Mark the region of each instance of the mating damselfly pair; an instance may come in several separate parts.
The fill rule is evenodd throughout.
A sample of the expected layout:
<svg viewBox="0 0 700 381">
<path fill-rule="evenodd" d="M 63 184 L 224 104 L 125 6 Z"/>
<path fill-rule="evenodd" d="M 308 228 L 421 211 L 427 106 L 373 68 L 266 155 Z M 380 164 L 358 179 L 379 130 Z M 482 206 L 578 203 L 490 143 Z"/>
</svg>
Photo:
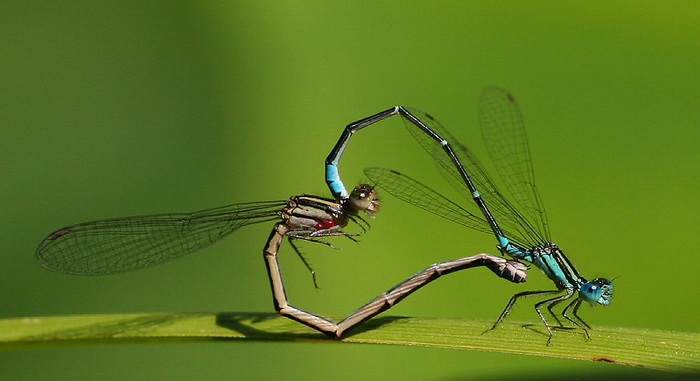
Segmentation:
<svg viewBox="0 0 700 381">
<path fill-rule="evenodd" d="M 589 326 L 577 315 L 582 302 L 606 305 L 611 302 L 613 287 L 609 280 L 600 277 L 589 282 L 579 274 L 563 252 L 550 239 L 547 220 L 535 183 L 523 121 L 514 97 L 501 88 L 486 88 L 480 102 L 480 120 L 485 143 L 514 204 L 504 197 L 465 145 L 460 143 L 430 115 L 400 105 L 348 125 L 326 160 L 326 180 L 334 198 L 305 195 L 291 197 L 285 201 L 243 203 L 191 213 L 167 214 L 119 218 L 85 223 L 67 227 L 50 234 L 37 249 L 36 258 L 43 267 L 60 272 L 75 274 L 111 274 L 158 265 L 194 252 L 219 240 L 243 226 L 266 221 L 277 221 L 265 245 L 264 256 L 272 289 L 275 308 L 281 314 L 336 338 L 364 321 L 388 309 L 416 290 L 443 275 L 471 267 L 485 266 L 502 278 L 516 283 L 525 282 L 527 266 L 520 261 L 531 263 L 540 269 L 556 284 L 556 290 L 522 292 L 513 296 L 492 328 L 503 321 L 519 298 L 534 295 L 558 295 L 535 304 L 535 309 L 549 332 L 549 343 L 553 335 L 552 327 L 541 311 L 545 306 L 561 328 L 562 323 L 552 309 L 555 305 L 573 298 L 560 315 L 583 330 L 587 340 Z M 369 224 L 358 214 L 363 211 L 372 216 L 380 207 L 374 186 L 362 184 L 349 193 L 339 176 L 338 163 L 353 133 L 394 115 L 401 115 L 413 136 L 430 155 L 451 182 L 473 199 L 479 211 L 475 214 L 417 181 L 397 171 L 380 168 L 367 168 L 365 173 L 375 185 L 402 200 L 475 230 L 493 233 L 497 238 L 499 250 L 513 259 L 508 259 L 488 254 L 478 254 L 432 265 L 378 296 L 339 322 L 299 309 L 288 302 L 277 257 L 280 246 L 285 237 L 310 270 L 314 273 L 295 245 L 295 239 L 333 246 L 323 238 L 342 236 L 354 240 L 353 235 L 342 230 L 350 222 L 356 222 L 364 232 Z"/>
</svg>

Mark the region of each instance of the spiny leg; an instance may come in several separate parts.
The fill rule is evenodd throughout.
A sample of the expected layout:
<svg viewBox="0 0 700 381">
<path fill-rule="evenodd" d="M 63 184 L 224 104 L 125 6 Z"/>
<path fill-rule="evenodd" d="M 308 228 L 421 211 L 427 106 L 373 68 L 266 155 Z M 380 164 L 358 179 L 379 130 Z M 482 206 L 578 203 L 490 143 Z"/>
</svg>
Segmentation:
<svg viewBox="0 0 700 381">
<path fill-rule="evenodd" d="M 579 307 L 582 305 L 583 299 L 579 299 L 579 303 L 576 304 L 573 310 L 573 315 L 584 325 L 589 329 L 592 329 L 592 327 L 585 322 L 578 314 Z"/>
<path fill-rule="evenodd" d="M 356 243 L 360 242 L 355 238 L 361 234 L 346 233 L 344 232 L 335 232 L 333 231 L 329 232 L 317 231 L 309 235 L 309 237 L 317 238 L 318 237 L 336 237 L 340 236 L 345 237 Z M 309 240 L 313 241 L 312 239 Z"/>
<path fill-rule="evenodd" d="M 559 300 L 557 301 L 552 303 L 547 306 L 547 310 L 557 323 L 559 327 L 564 327 L 564 326 L 561 322 L 561 321 L 557 315 L 552 309 L 564 300 Z"/>
<path fill-rule="evenodd" d="M 536 303 L 534 307 L 544 324 L 548 331 L 549 335 L 548 342 L 547 340 L 547 345 L 551 345 L 551 341 L 554 334 L 549 324 L 545 318 L 541 311 L 541 307 L 547 305 L 553 304 L 557 304 L 567 299 L 571 298 L 574 293 L 574 289 L 566 289 L 566 293 L 567 294 L 560 296 L 537 303 Z"/>
<path fill-rule="evenodd" d="M 292 238 L 304 240 L 316 243 L 320 243 L 337 250 L 339 248 L 327 242 L 317 239 L 319 238 L 332 237 L 336 237 L 341 236 L 346 237 L 352 241 L 357 243 L 358 241 L 354 237 L 360 234 L 355 234 L 338 231 L 334 229 L 326 229 L 318 230 L 304 229 L 302 230 L 298 229 L 288 231 L 287 236 Z"/>
<path fill-rule="evenodd" d="M 335 250 L 339 250 L 341 249 L 328 242 L 315 238 L 315 236 L 311 236 L 304 231 L 290 231 L 285 235 L 291 239 L 298 239 L 314 243 L 321 244 L 325 245 Z M 322 236 L 320 237 L 325 237 L 330 235 Z M 342 235 L 341 233 L 337 235 Z"/>
<path fill-rule="evenodd" d="M 358 215 L 356 216 L 347 215 L 348 219 L 349 219 L 360 227 L 364 234 L 365 233 L 366 233 L 370 227 L 370 225 L 365 219 Z"/>
<path fill-rule="evenodd" d="M 492 327 L 481 333 L 484 334 L 490 331 L 495 329 L 507 316 L 519 298 L 537 295 L 545 295 L 556 294 L 561 292 L 561 290 L 552 290 L 550 291 L 531 291 L 523 292 L 513 295 L 509 301 L 505 308 L 497 320 Z"/>
<path fill-rule="evenodd" d="M 318 283 L 317 285 L 316 272 L 315 271 L 294 242 L 294 237 L 289 237 L 288 241 L 289 241 L 290 245 L 297 254 L 307 269 L 308 269 L 312 276 L 312 280 L 315 288 L 318 290 L 319 288 Z M 318 241 L 318 243 L 323 243 L 322 241 Z"/>
<path fill-rule="evenodd" d="M 588 330 L 592 328 L 584 321 L 579 317 L 577 313 L 579 308 L 583 301 L 581 298 L 577 298 L 577 299 L 573 301 L 563 310 L 562 315 L 568 320 L 576 325 L 583 330 L 586 341 L 590 340 L 590 336 Z M 573 315 L 577 320 L 572 318 L 567 315 L 568 311 L 573 307 Z"/>
<path fill-rule="evenodd" d="M 330 229 L 315 230 L 305 229 L 297 229 L 295 230 L 290 230 L 285 234 L 288 238 L 290 244 L 301 260 L 312 275 L 313 282 L 316 289 L 319 289 L 316 278 L 316 273 L 308 261 L 301 252 L 298 247 L 294 242 L 295 239 L 300 239 L 306 241 L 325 245 L 336 250 L 341 250 L 337 247 L 328 242 L 316 238 L 328 237 L 344 236 L 355 242 L 359 242 L 353 237 L 358 235 Z"/>
<path fill-rule="evenodd" d="M 361 234 L 348 233 L 341 231 L 334 229 L 336 228 L 331 228 L 327 229 L 318 230 L 314 231 L 309 234 L 309 237 L 333 237 L 342 236 L 347 238 L 356 243 L 359 241 L 353 237 L 359 237 Z"/>
</svg>

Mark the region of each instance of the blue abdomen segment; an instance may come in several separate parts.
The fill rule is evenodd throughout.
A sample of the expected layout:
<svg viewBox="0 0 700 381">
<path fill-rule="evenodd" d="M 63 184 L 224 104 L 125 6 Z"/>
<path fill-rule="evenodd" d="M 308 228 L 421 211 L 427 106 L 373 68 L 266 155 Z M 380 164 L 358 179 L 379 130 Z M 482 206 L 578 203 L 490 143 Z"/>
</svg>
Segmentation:
<svg viewBox="0 0 700 381">
<path fill-rule="evenodd" d="M 498 236 L 499 245 L 502 252 L 512 257 L 517 259 L 521 259 L 532 263 L 532 259 L 529 254 L 529 250 L 525 250 L 511 243 L 509 239 L 502 236 Z"/>
<path fill-rule="evenodd" d="M 349 195 L 340 177 L 337 165 L 333 164 L 326 164 L 326 181 L 330 189 L 333 194 L 334 198 L 339 199 L 346 199 Z"/>
</svg>

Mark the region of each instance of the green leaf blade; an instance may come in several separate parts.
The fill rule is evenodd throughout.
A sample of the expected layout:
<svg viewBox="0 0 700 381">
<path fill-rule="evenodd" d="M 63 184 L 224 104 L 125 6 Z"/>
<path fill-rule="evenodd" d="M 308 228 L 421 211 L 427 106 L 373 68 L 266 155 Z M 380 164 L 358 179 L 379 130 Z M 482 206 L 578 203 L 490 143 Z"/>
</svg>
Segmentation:
<svg viewBox="0 0 700 381">
<path fill-rule="evenodd" d="M 262 313 L 142 313 L 136 314 L 85 315 L 0 319 L 0 350 L 13 350 L 48 346 L 159 342 L 193 342 L 207 340 L 274 341 L 419 346 L 475 350 L 607 362 L 623 365 L 675 372 L 690 373 L 700 372 L 700 334 L 645 329 L 598 327 L 590 332 L 591 340 L 585 341 L 580 330 L 556 330 L 552 345 L 547 346 L 547 335 L 539 325 L 509 322 L 501 325 L 495 330 L 482 334 L 492 322 L 438 318 L 381 317 L 370 320 L 341 340 L 331 339 L 307 327 L 275 314 Z"/>
</svg>

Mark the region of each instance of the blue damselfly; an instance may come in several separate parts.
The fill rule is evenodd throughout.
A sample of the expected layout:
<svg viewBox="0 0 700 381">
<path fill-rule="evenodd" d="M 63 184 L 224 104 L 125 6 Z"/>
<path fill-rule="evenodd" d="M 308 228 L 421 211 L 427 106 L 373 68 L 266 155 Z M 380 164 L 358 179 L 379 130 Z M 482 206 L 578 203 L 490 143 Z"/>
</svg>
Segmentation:
<svg viewBox="0 0 700 381">
<path fill-rule="evenodd" d="M 535 304 L 535 309 L 549 332 L 549 344 L 554 332 L 541 310 L 545 306 L 560 327 L 564 326 L 551 308 L 579 293 L 563 310 L 562 316 L 583 330 L 585 338 L 589 340 L 588 325 L 577 314 L 582 302 L 605 305 L 611 302 L 613 287 L 609 279 L 599 278 L 589 281 L 581 276 L 560 248 L 550 240 L 548 221 L 535 183 L 523 119 L 514 97 L 501 88 L 489 87 L 483 92 L 480 102 L 480 120 L 486 145 L 502 179 L 515 203 L 505 198 L 467 147 L 459 142 L 429 114 L 399 106 L 377 114 L 348 126 L 326 161 L 326 179 L 332 192 L 339 197 L 347 194 L 340 178 L 337 166 L 350 137 L 359 130 L 393 115 L 402 115 L 408 129 L 439 166 L 450 182 L 462 191 L 467 187 L 469 197 L 473 199 L 483 217 L 474 214 L 415 180 L 396 171 L 378 168 L 369 168 L 364 172 L 378 186 L 398 198 L 450 220 L 476 230 L 495 234 L 499 244 L 498 248 L 502 253 L 537 266 L 556 284 L 556 290 L 522 292 L 513 296 L 491 330 L 504 320 L 518 299 L 525 296 L 562 294 Z"/>
</svg>

